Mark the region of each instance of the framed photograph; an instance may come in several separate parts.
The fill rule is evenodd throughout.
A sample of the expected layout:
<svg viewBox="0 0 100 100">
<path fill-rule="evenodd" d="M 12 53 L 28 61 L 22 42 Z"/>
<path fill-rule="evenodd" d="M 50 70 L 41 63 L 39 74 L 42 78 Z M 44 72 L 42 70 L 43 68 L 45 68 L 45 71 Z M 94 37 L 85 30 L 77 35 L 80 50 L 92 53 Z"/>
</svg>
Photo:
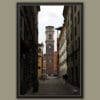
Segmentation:
<svg viewBox="0 0 100 100">
<path fill-rule="evenodd" d="M 70 2 L 63 3 L 59 2 L 51 3 L 43 3 L 23 2 L 19 2 L 16 4 L 17 18 L 16 22 L 17 24 L 17 90 L 17 98 L 83 98 L 83 17 L 84 19 L 83 12 L 83 3 L 81 2 L 74 2 L 68 3 Z"/>
</svg>

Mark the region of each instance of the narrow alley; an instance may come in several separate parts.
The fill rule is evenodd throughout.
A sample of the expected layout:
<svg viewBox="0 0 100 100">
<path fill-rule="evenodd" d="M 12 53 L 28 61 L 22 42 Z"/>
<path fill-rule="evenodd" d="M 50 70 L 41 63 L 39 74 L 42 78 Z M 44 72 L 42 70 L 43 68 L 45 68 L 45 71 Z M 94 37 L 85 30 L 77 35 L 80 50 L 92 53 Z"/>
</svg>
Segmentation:
<svg viewBox="0 0 100 100">
<path fill-rule="evenodd" d="M 82 4 L 71 4 L 63 5 L 65 4 L 57 5 L 46 5 L 26 4 L 28 3 L 24 4 L 19 3 L 17 6 L 17 20 L 18 36 L 17 34 L 18 39 L 17 40 L 18 44 L 17 53 L 18 53 L 17 60 L 18 64 L 17 69 L 17 96 L 18 98 L 27 97 L 81 97 L 83 92 L 82 91 L 82 72 L 83 70 L 81 54 L 82 42 L 81 36 L 82 32 L 82 13 L 83 7 L 82 9 Z"/>
</svg>

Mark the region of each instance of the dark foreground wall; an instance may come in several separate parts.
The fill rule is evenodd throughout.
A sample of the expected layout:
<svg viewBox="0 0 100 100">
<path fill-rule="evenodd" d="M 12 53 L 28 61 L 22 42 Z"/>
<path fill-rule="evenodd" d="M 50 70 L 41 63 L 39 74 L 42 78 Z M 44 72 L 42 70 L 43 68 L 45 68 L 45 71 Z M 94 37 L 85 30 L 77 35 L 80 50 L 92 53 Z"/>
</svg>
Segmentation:
<svg viewBox="0 0 100 100">
<path fill-rule="evenodd" d="M 18 47 L 18 51 L 20 51 L 20 55 L 19 59 L 20 63 L 18 67 L 18 78 L 19 82 L 18 86 L 20 90 L 18 91 L 20 91 L 20 95 L 22 95 L 26 93 L 32 86 L 33 88 L 33 92 L 39 91 L 38 90 L 38 85 L 37 72 L 38 64 L 37 66 L 38 62 L 37 64 L 38 56 L 37 57 L 38 52 L 38 17 L 37 19 L 38 15 L 38 11 L 41 9 L 37 6 L 31 6 L 23 5 L 19 4 L 18 7 L 18 38 L 21 38 L 19 39 L 18 40 L 18 45 L 21 45 L 19 46 Z"/>
</svg>

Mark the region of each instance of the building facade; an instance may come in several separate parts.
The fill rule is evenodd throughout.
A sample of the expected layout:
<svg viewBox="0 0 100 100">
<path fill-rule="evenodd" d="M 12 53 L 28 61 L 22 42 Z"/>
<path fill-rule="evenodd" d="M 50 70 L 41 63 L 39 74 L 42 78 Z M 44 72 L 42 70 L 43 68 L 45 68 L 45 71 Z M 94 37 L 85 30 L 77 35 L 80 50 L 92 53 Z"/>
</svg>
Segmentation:
<svg viewBox="0 0 100 100">
<path fill-rule="evenodd" d="M 54 54 L 54 73 L 52 74 L 57 75 L 58 75 L 58 57 L 57 53 L 59 52 L 55 51 Z"/>
<path fill-rule="evenodd" d="M 53 74 L 54 69 L 53 71 L 54 67 L 54 27 L 52 26 L 47 26 L 46 29 L 46 42 L 45 40 L 46 44 L 46 64 L 47 74 L 49 75 Z"/>
<path fill-rule="evenodd" d="M 43 75 L 43 47 L 44 47 L 43 43 L 39 44 L 38 45 L 38 78 L 41 79 L 42 79 Z"/>
<path fill-rule="evenodd" d="M 65 24 L 61 27 L 57 28 L 57 30 L 60 30 L 59 41 L 58 40 L 59 48 L 58 46 L 59 52 L 59 76 L 63 76 L 67 74 L 67 45 L 66 32 L 66 25 Z"/>
<path fill-rule="evenodd" d="M 75 4 L 76 5 L 64 6 L 64 9 L 63 14 L 65 22 L 64 22 L 66 25 L 66 31 L 67 47 L 67 60 L 68 68 L 67 72 L 68 76 L 68 81 L 72 84 L 76 86 L 80 87 L 80 76 L 81 78 L 80 69 L 81 69 L 80 62 L 81 58 L 80 60 L 80 41 L 81 27 L 82 29 L 81 23 L 82 25 L 81 20 L 82 22 L 81 17 L 82 19 L 81 14 L 82 10 L 81 5 Z"/>
<path fill-rule="evenodd" d="M 18 64 L 18 92 L 20 95 L 24 95 L 32 86 L 33 88 L 33 92 L 39 91 L 38 90 L 38 83 L 37 70 L 38 70 L 37 68 L 38 64 L 37 66 L 38 55 L 37 57 L 38 51 L 38 12 L 40 11 L 40 7 L 38 6 L 26 6 L 19 4 L 17 10 L 18 8 L 18 62 L 20 62 L 20 64 Z"/>
</svg>

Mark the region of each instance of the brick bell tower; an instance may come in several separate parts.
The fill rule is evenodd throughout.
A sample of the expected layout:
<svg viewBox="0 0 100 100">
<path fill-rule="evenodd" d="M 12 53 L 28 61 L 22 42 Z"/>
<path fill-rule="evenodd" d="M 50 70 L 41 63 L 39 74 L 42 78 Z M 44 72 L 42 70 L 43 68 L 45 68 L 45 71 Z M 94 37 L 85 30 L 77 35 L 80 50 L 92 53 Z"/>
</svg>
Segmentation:
<svg viewBox="0 0 100 100">
<path fill-rule="evenodd" d="M 53 39 L 54 33 L 54 26 L 46 26 L 46 42 L 45 40 L 46 44 L 46 64 L 47 74 L 50 75 L 53 73 L 54 69 L 54 37 Z"/>
</svg>

